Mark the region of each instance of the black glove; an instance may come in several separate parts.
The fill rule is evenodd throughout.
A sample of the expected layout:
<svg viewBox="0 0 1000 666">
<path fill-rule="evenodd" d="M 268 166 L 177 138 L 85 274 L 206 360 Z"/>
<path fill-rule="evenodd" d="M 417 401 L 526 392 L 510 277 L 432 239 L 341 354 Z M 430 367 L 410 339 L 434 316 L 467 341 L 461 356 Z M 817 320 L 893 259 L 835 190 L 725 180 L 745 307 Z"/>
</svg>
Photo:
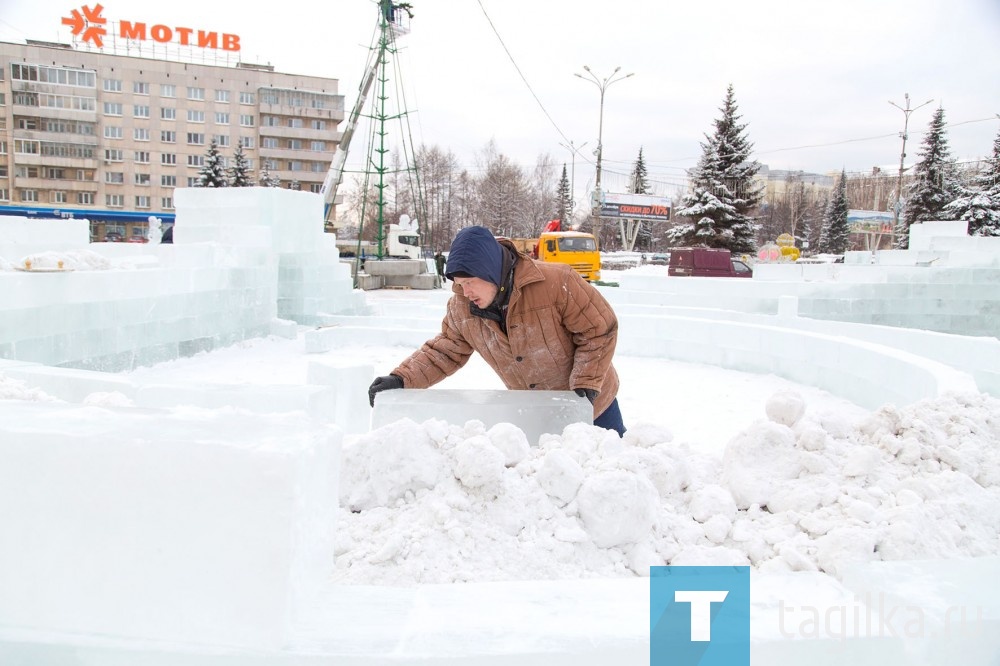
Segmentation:
<svg viewBox="0 0 1000 666">
<path fill-rule="evenodd" d="M 587 398 L 592 405 L 599 393 L 599 392 L 593 389 L 585 388 L 578 388 L 573 390 L 578 396 Z"/>
<path fill-rule="evenodd" d="M 371 407 L 374 407 L 375 395 L 380 392 L 386 390 L 403 388 L 403 379 L 396 375 L 390 375 L 377 377 L 370 386 L 368 392 Z"/>
</svg>

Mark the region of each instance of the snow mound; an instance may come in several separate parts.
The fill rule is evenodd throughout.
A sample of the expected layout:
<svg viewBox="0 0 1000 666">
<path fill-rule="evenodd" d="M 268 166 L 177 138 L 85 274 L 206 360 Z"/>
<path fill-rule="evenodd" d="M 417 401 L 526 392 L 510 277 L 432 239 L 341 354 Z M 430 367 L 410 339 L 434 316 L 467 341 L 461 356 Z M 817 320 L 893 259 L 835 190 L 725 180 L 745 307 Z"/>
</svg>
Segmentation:
<svg viewBox="0 0 1000 666">
<path fill-rule="evenodd" d="M 341 502 L 334 579 L 342 583 L 409 585 L 420 583 L 637 576 L 658 564 L 749 564 L 763 571 L 822 571 L 838 576 L 849 562 L 977 556 L 1000 553 L 1000 402 L 984 394 L 944 396 L 902 408 L 885 406 L 854 425 L 826 415 L 808 416 L 802 398 L 781 394 L 768 403 L 770 419 L 753 423 L 730 442 L 720 461 L 673 443 L 668 431 L 639 423 L 622 439 L 599 428 L 579 423 L 525 451 L 511 426 L 487 430 L 477 420 L 458 427 L 434 419 L 421 424 L 403 420 L 346 442 L 341 477 Z"/>
</svg>

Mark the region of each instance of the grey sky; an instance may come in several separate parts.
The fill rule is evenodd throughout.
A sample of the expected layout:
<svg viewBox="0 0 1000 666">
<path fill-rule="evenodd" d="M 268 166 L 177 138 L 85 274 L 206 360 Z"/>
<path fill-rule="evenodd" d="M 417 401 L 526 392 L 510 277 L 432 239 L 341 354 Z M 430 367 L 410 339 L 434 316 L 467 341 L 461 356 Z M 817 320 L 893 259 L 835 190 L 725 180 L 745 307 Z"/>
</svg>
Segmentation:
<svg viewBox="0 0 1000 666">
<path fill-rule="evenodd" d="M 605 96 L 603 133 L 606 186 L 614 191 L 617 175 L 629 172 L 641 146 L 652 178 L 663 194 L 673 194 L 701 153 L 699 143 L 717 117 L 727 86 L 731 83 L 758 160 L 773 169 L 870 171 L 874 165 L 895 168 L 899 160 L 904 113 L 887 102 L 902 104 L 908 92 L 914 107 L 932 98 L 935 102 L 911 114 L 907 154 L 914 159 L 935 106 L 944 107 L 953 156 L 970 159 L 990 154 L 1000 120 L 1000 4 L 995 0 L 844 0 L 836 2 L 701 0 L 697 2 L 488 0 L 412 0 L 414 17 L 398 58 L 414 142 L 449 148 L 470 171 L 487 142 L 494 139 L 498 150 L 529 170 L 542 152 L 571 166 L 571 153 L 559 143 L 585 145 L 575 163 L 576 190 L 592 187 L 599 114 L 599 87 L 575 77 L 586 63 L 601 78 L 620 66 L 635 76 L 610 85 Z M 348 108 L 354 103 L 378 16 L 374 0 L 339 0 L 328 3 L 267 3 L 270 12 L 227 10 L 225 4 L 175 0 L 170 3 L 132 0 L 126 3 L 104 2 L 104 16 L 240 34 L 244 60 L 274 64 L 277 71 L 337 77 Z M 19 41 L 28 38 L 69 41 L 69 32 L 59 21 L 78 5 L 60 0 L 0 0 L 0 40 Z M 360 164 L 365 140 L 360 130 L 348 166 Z"/>
</svg>

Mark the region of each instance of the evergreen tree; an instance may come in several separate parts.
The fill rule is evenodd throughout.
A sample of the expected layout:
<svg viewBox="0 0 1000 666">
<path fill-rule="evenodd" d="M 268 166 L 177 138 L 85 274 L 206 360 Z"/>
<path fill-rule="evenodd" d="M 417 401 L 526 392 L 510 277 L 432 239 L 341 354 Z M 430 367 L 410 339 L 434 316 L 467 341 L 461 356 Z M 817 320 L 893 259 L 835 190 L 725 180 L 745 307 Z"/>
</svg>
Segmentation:
<svg viewBox="0 0 1000 666">
<path fill-rule="evenodd" d="M 564 163 L 561 177 L 557 186 L 556 199 L 557 206 L 556 217 L 561 221 L 563 229 L 568 229 L 571 225 L 571 220 L 573 205 L 573 200 L 567 173 L 566 165 Z"/>
<path fill-rule="evenodd" d="M 254 185 L 252 178 L 252 170 L 244 152 L 243 147 L 242 140 L 239 140 L 234 155 L 234 162 L 228 171 L 230 187 L 250 187 Z"/>
<path fill-rule="evenodd" d="M 198 172 L 199 176 L 196 187 L 217 188 L 228 187 L 228 183 L 220 154 L 214 138 L 210 143 L 206 155 L 204 164 Z"/>
<path fill-rule="evenodd" d="M 946 206 L 949 212 L 954 218 L 968 222 L 968 232 L 970 236 L 1000 236 L 1000 132 L 994 141 L 992 155 L 973 179 L 969 187 L 960 186 L 958 198 Z"/>
<path fill-rule="evenodd" d="M 907 249 L 909 244 L 909 228 L 914 223 L 926 221 L 951 219 L 952 212 L 945 207 L 957 197 L 958 187 L 954 163 L 951 158 L 945 131 L 944 111 L 940 108 L 935 111 L 919 153 L 920 159 L 914 167 L 914 181 L 908 189 L 908 197 L 906 201 L 900 226 L 896 231 L 896 249 Z"/>
<path fill-rule="evenodd" d="M 280 187 L 280 180 L 277 176 L 273 176 L 270 172 L 268 162 L 267 160 L 262 160 L 262 166 L 259 181 L 259 185 L 263 187 Z"/>
<path fill-rule="evenodd" d="M 849 240 L 848 212 L 849 208 L 846 191 L 846 170 L 843 170 L 833 195 L 828 202 L 824 216 L 822 228 L 819 239 L 818 247 L 819 253 L 842 254 L 848 249 Z"/>
<path fill-rule="evenodd" d="M 650 190 L 648 180 L 648 174 L 644 159 L 642 147 L 640 147 L 639 153 L 632 172 L 630 180 L 630 192 L 637 194 L 649 194 Z M 647 250 L 651 249 L 652 241 L 652 222 L 648 221 L 640 221 L 638 229 L 636 233 L 636 245 Z"/>
<path fill-rule="evenodd" d="M 750 158 L 753 146 L 745 135 L 746 125 L 738 122 L 740 118 L 732 86 L 729 85 L 721 112 L 722 116 L 714 122 L 715 131 L 712 136 L 706 135 L 707 142 L 702 143 L 702 155 L 692 173 L 692 191 L 684 196 L 676 214 L 688 220 L 673 228 L 668 235 L 672 244 L 694 245 L 729 249 L 734 253 L 754 253 L 756 246 L 755 236 L 757 224 L 750 215 L 762 198 L 762 190 L 753 180 L 762 165 Z"/>
</svg>

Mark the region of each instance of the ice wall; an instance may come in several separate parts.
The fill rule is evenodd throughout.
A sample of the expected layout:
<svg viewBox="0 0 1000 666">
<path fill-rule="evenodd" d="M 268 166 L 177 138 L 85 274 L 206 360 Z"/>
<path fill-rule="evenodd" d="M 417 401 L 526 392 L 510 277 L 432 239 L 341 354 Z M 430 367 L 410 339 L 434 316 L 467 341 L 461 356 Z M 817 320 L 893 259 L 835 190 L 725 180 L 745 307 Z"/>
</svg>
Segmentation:
<svg viewBox="0 0 1000 666">
<path fill-rule="evenodd" d="M 318 195 L 275 188 L 177 189 L 174 244 L 89 243 L 85 221 L 50 221 L 0 217 L 0 249 L 9 265 L 23 267 L 24 249 L 50 256 L 73 252 L 95 253 L 107 259 L 108 266 L 77 266 L 67 260 L 64 270 L 31 270 L 0 270 L 0 357 L 53 365 L 117 371 L 208 350 L 268 334 L 279 319 L 314 325 L 330 314 L 364 310 L 363 294 L 354 290 L 348 267 L 341 264 L 331 237 L 322 232 L 322 203 Z"/>
</svg>

